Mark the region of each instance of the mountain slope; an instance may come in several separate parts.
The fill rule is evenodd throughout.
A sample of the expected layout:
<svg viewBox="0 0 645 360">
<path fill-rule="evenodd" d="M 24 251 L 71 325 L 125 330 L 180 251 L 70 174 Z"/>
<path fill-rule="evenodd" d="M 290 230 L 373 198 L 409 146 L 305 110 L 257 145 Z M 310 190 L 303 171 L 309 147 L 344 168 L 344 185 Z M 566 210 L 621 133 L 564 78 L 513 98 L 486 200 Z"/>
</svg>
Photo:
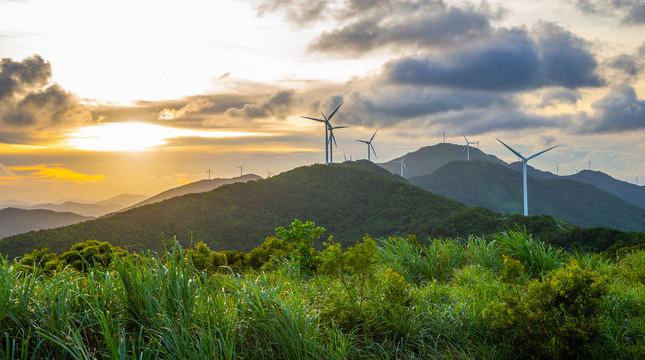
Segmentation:
<svg viewBox="0 0 645 360">
<path fill-rule="evenodd" d="M 248 174 L 240 177 L 230 178 L 218 178 L 210 180 L 202 180 L 191 183 L 171 189 L 165 191 L 135 204 L 123 210 L 124 211 L 133 208 L 158 202 L 174 197 L 192 193 L 197 193 L 210 191 L 221 186 L 238 182 L 254 181 L 262 178 L 254 174 Z"/>
<path fill-rule="evenodd" d="M 92 219 L 91 217 L 87 217 L 72 213 L 66 212 L 56 212 L 49 210 L 44 210 L 40 209 L 30 210 L 11 208 L 0 209 L 0 238 L 2 238 L 35 230 L 55 228 L 69 225 Z"/>
<path fill-rule="evenodd" d="M 99 219 L 53 230 L 28 233 L 0 240 L 0 253 L 17 257 L 36 247 L 48 247 L 56 252 L 66 251 L 72 244 L 91 239 L 108 241 L 115 245 L 135 249 L 159 249 L 163 239 L 168 239 L 175 235 L 184 246 L 200 241 L 207 243 L 214 250 L 238 250 L 247 251 L 260 245 L 267 236 L 274 234 L 276 226 L 287 226 L 295 219 L 315 221 L 317 225 L 327 229 L 325 236 L 333 235 L 335 241 L 347 245 L 353 243 L 367 233 L 373 236 L 384 236 L 401 232 L 436 236 L 479 235 L 502 230 L 517 221 L 482 208 L 471 208 L 455 201 L 430 193 L 390 175 L 382 175 L 369 170 L 374 164 L 365 161 L 357 163 L 335 164 L 330 166 L 316 165 L 301 167 L 264 180 L 226 185 L 209 192 L 189 194 L 115 214 Z M 553 219 L 519 217 L 520 221 L 535 221 L 541 224 L 556 224 Z"/>
<path fill-rule="evenodd" d="M 611 227 L 627 231 L 645 231 L 645 209 L 626 202 L 614 195 L 588 184 L 565 179 L 541 179 L 528 176 L 529 214 L 546 214 L 573 225 L 584 226 L 600 226 Z M 411 183 L 425 189 L 472 206 L 481 206 L 501 213 L 523 213 L 522 174 L 505 166 L 485 161 L 460 161 L 450 163 L 432 173 L 408 179 Z"/>
<path fill-rule="evenodd" d="M 75 201 L 67 201 L 60 203 L 30 204 L 14 205 L 10 207 L 15 208 L 33 210 L 37 209 L 48 210 L 61 213 L 68 212 L 90 217 L 96 217 L 117 211 L 130 206 L 146 198 L 145 196 L 141 195 L 122 194 L 109 199 L 94 203 L 83 203 Z"/>
<path fill-rule="evenodd" d="M 409 178 L 425 174 L 430 173 L 450 162 L 466 160 L 467 155 L 463 145 L 459 145 L 447 143 L 440 143 L 432 146 L 427 146 L 413 152 L 407 154 L 405 162 L 408 171 L 404 173 L 404 178 Z M 484 160 L 489 161 L 494 163 L 505 164 L 502 160 L 492 155 L 487 154 L 476 148 L 470 146 L 470 157 L 472 161 Z M 401 163 L 395 163 L 394 161 L 403 159 L 400 157 L 385 163 L 377 164 L 395 174 L 400 174 Z"/>
<path fill-rule="evenodd" d="M 596 187 L 611 193 L 632 204 L 645 208 L 645 186 L 640 186 L 616 179 L 602 172 L 589 170 L 584 170 L 575 174 L 566 176 L 564 178 L 586 183 L 596 186 Z"/>
</svg>

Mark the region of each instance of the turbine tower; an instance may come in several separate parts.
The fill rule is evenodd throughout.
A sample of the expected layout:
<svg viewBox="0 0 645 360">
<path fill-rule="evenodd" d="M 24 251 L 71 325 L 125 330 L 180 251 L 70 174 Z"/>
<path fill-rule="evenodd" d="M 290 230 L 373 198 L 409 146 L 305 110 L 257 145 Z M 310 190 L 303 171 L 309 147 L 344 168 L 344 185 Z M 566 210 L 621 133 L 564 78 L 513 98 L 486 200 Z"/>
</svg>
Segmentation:
<svg viewBox="0 0 645 360">
<path fill-rule="evenodd" d="M 335 126 L 337 127 L 332 126 L 329 122 L 327 122 L 329 133 L 329 137 L 328 141 L 329 145 L 329 163 L 333 163 L 333 148 L 331 145 L 332 140 L 334 144 L 337 148 L 337 144 L 332 130 L 337 129 L 346 128 L 350 126 Z"/>
<path fill-rule="evenodd" d="M 328 133 L 330 124 L 329 123 L 329 122 L 334 115 L 343 104 L 343 102 L 341 102 L 341 104 L 333 111 L 329 117 L 326 117 L 321 111 L 321 115 L 322 113 L 324 119 L 319 119 L 310 117 L 300 116 L 307 119 L 325 123 L 325 145 L 326 165 L 330 164 L 329 163 L 329 137 Z"/>
<path fill-rule="evenodd" d="M 446 141 L 445 138 L 447 134 L 447 133 L 446 131 L 442 131 L 443 137 L 443 143 L 447 142 Z"/>
<path fill-rule="evenodd" d="M 372 142 L 378 130 L 379 129 L 377 129 L 369 141 L 363 140 L 358 140 L 358 139 L 355 141 L 361 142 L 367 144 L 367 147 L 368 161 L 371 161 L 370 154 L 370 147 L 371 149 L 375 155 L 376 158 L 377 156 L 375 150 L 372 144 Z"/>
<path fill-rule="evenodd" d="M 479 141 L 475 142 L 475 141 L 472 142 L 468 140 L 465 136 L 466 135 L 463 135 L 465 140 L 466 140 L 466 144 L 464 148 L 467 152 L 467 158 L 468 162 L 470 160 L 469 151 L 469 145 L 472 144 L 479 144 Z"/>
<path fill-rule="evenodd" d="M 527 187 L 527 162 L 531 159 L 540 155 L 558 146 L 558 145 L 552 147 L 532 155 L 527 158 L 523 156 L 518 152 L 513 149 L 501 141 L 502 140 L 497 139 L 499 142 L 516 155 L 522 159 L 523 169 L 523 185 L 524 207 L 524 216 L 528 216 L 528 210 Z"/>
<path fill-rule="evenodd" d="M 407 155 L 407 154 L 400 160 L 393 160 L 393 162 L 402 164 L 401 165 L 401 177 L 404 177 L 404 168 L 407 172 L 407 168 L 405 164 L 405 159 Z"/>
<path fill-rule="evenodd" d="M 212 172 L 210 168 L 210 166 L 207 172 L 209 176 L 208 177 L 209 181 L 211 178 L 211 172 Z"/>
<path fill-rule="evenodd" d="M 243 174 L 243 163 L 240 167 L 239 165 L 238 167 L 240 170 L 240 178 Z"/>
</svg>

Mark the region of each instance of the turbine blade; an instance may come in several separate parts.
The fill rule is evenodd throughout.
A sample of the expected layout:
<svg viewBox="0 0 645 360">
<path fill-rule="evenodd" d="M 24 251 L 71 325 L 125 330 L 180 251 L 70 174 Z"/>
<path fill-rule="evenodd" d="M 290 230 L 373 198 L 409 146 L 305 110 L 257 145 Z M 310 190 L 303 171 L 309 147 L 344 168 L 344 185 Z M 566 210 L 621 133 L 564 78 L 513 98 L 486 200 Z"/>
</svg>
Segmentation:
<svg viewBox="0 0 645 360">
<path fill-rule="evenodd" d="M 369 148 L 370 146 L 372 150 L 376 158 L 377 158 L 377 155 L 373 146 L 371 143 L 371 140 L 368 144 Z M 368 150 L 369 152 L 369 149 Z"/>
<path fill-rule="evenodd" d="M 513 149 L 509 146 L 502 142 L 501 140 L 497 139 L 499 142 L 516 155 L 525 161 L 529 160 L 527 159 L 518 152 Z"/>
<path fill-rule="evenodd" d="M 338 106 L 331 114 L 327 119 L 329 121 L 343 104 L 345 102 L 341 102 L 340 106 L 339 104 Z"/>
<path fill-rule="evenodd" d="M 548 151 L 553 149 L 554 148 L 558 146 L 558 145 L 552 147 L 535 154 L 526 159 L 526 161 L 530 160 L 531 159 Z"/>
<path fill-rule="evenodd" d="M 361 142 L 369 145 L 369 141 L 355 139 L 355 141 Z"/>
<path fill-rule="evenodd" d="M 337 145 L 334 134 L 333 133 L 332 131 L 330 134 L 329 141 L 330 146 L 333 139 L 334 146 L 335 144 L 337 148 Z"/>
<path fill-rule="evenodd" d="M 316 118 L 301 116 L 303 118 L 316 121 L 321 122 L 327 122 L 324 120 L 318 119 Z"/>
<path fill-rule="evenodd" d="M 406 167 L 405 163 L 402 163 L 404 169 L 407 171 L 407 165 Z"/>
<path fill-rule="evenodd" d="M 465 135 L 466 134 L 462 134 L 467 143 L 469 142 Z"/>
<path fill-rule="evenodd" d="M 335 126 L 337 127 L 333 127 L 333 129 L 347 128 L 350 126 Z"/>
<path fill-rule="evenodd" d="M 371 142 L 374 138 L 378 130 L 378 128 L 373 135 L 370 140 L 370 144 Z"/>
</svg>

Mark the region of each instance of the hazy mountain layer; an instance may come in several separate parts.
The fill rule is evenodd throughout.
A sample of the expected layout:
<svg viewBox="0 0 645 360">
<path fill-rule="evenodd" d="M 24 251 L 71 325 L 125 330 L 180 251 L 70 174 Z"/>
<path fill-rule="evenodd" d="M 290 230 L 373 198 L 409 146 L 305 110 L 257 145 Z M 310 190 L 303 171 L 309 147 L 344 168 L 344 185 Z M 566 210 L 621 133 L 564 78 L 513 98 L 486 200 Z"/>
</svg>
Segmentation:
<svg viewBox="0 0 645 360">
<path fill-rule="evenodd" d="M 44 210 L 40 209 L 30 210 L 11 208 L 0 209 L 0 238 L 6 237 L 31 231 L 60 227 L 78 223 L 84 221 L 89 220 L 93 218 L 67 212 L 56 212 L 49 210 Z"/>
</svg>

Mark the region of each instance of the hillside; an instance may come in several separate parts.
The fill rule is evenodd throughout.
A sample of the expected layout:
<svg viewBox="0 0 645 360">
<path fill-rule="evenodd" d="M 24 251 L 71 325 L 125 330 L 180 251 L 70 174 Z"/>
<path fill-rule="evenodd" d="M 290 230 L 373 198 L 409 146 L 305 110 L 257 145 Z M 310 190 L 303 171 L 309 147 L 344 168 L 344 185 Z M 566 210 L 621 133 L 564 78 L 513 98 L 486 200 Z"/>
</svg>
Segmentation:
<svg viewBox="0 0 645 360">
<path fill-rule="evenodd" d="M 447 143 L 441 143 L 431 146 L 427 146 L 413 152 L 407 154 L 405 162 L 408 171 L 404 173 L 405 179 L 430 173 L 450 162 L 455 161 L 462 161 L 467 159 L 467 155 L 463 145 L 459 145 Z M 505 164 L 502 160 L 492 155 L 487 154 L 476 148 L 471 146 L 470 149 L 470 157 L 472 161 L 479 161 L 484 160 L 501 164 Z M 395 174 L 400 174 L 400 163 L 393 162 L 403 158 L 399 157 L 388 162 L 377 164 Z"/>
<path fill-rule="evenodd" d="M 133 208 L 158 202 L 169 199 L 173 197 L 179 196 L 192 193 L 197 193 L 210 191 L 224 185 L 240 182 L 254 181 L 262 178 L 260 176 L 253 174 L 248 174 L 240 177 L 230 178 L 219 178 L 207 180 L 202 180 L 194 182 L 181 186 L 167 190 L 144 200 L 122 210 L 124 211 Z"/>
<path fill-rule="evenodd" d="M 573 225 L 588 227 L 611 227 L 627 231 L 645 231 L 645 210 L 627 202 L 614 195 L 588 184 L 560 178 L 554 179 L 542 179 L 528 176 L 529 214 L 546 214 Z M 450 163 L 433 173 L 408 179 L 410 182 L 424 189 L 464 203 L 471 206 L 481 206 L 497 212 L 506 213 L 522 213 L 523 206 L 522 174 L 505 166 L 485 161 L 460 161 Z"/>
<path fill-rule="evenodd" d="M 602 172 L 590 170 L 584 170 L 575 174 L 566 176 L 565 178 L 594 185 L 596 187 L 611 193 L 632 204 L 645 208 L 645 186 L 641 186 L 616 179 Z"/>
<path fill-rule="evenodd" d="M 0 254 L 19 256 L 36 248 L 47 247 L 58 253 L 68 250 L 71 244 L 91 239 L 106 241 L 118 246 L 135 250 L 160 248 L 163 239 L 170 239 L 174 234 L 184 246 L 201 241 L 205 242 L 213 250 L 236 250 L 249 251 L 263 242 L 266 237 L 274 234 L 276 226 L 287 226 L 295 219 L 310 220 L 327 229 L 325 236 L 333 235 L 335 241 L 347 245 L 352 244 L 367 233 L 374 237 L 390 235 L 401 232 L 435 236 L 480 235 L 502 230 L 518 221 L 529 222 L 527 228 L 534 233 L 544 231 L 539 226 L 551 231 L 555 224 L 552 218 L 534 217 L 528 218 L 503 216 L 482 208 L 471 208 L 455 201 L 430 193 L 390 175 L 377 174 L 377 165 L 364 161 L 335 164 L 330 166 L 316 165 L 301 167 L 267 179 L 226 185 L 209 192 L 189 194 L 98 219 L 58 229 L 23 234 L 0 240 Z"/>
<path fill-rule="evenodd" d="M 91 217 L 87 217 L 72 213 L 38 209 L 34 210 L 30 210 L 11 208 L 0 209 L 0 238 L 3 238 L 14 235 L 42 229 L 48 229 L 65 226 L 92 219 Z"/>
</svg>

